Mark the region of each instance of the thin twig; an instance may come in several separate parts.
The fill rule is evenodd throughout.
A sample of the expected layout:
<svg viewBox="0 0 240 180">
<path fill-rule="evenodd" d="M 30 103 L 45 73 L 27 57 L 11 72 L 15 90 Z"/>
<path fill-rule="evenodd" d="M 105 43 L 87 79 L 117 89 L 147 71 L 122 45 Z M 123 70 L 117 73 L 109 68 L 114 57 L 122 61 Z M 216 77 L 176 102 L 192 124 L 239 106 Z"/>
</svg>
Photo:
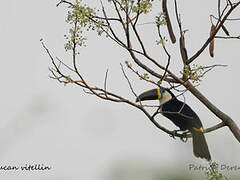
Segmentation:
<svg viewBox="0 0 240 180">
<path fill-rule="evenodd" d="M 57 4 L 56 6 L 58 7 L 60 4 L 64 3 L 68 4 L 72 6 L 74 6 L 74 4 L 70 2 L 63 0 L 62 0 L 58 3 Z"/>
<path fill-rule="evenodd" d="M 57 60 L 67 68 L 71 71 L 74 72 L 76 71 L 68 65 L 66 64 L 61 60 L 57 57 L 56 58 Z"/>
<path fill-rule="evenodd" d="M 107 90 L 106 92 L 107 85 L 107 81 L 108 73 L 108 68 L 105 74 L 104 87 L 105 92 L 105 96 L 108 97 L 107 92 L 106 94 Z"/>
<path fill-rule="evenodd" d="M 215 38 L 222 39 L 240 39 L 240 35 L 238 36 L 215 36 Z"/>
<path fill-rule="evenodd" d="M 162 46 L 166 55 L 168 56 L 167 64 L 165 68 L 165 70 L 163 74 L 161 79 L 160 80 L 161 83 L 164 79 L 168 71 L 169 66 L 170 64 L 171 56 L 166 48 L 167 47 L 163 44 L 165 43 L 163 43 Z M 158 33 L 158 35 L 161 41 L 163 42 L 163 37 L 162 36 L 160 30 L 160 25 L 157 25 Z"/>
<path fill-rule="evenodd" d="M 131 90 L 131 91 L 136 98 L 138 97 L 134 90 L 130 81 L 124 70 L 123 66 L 120 62 L 121 69 L 125 78 L 126 79 Z"/>
</svg>

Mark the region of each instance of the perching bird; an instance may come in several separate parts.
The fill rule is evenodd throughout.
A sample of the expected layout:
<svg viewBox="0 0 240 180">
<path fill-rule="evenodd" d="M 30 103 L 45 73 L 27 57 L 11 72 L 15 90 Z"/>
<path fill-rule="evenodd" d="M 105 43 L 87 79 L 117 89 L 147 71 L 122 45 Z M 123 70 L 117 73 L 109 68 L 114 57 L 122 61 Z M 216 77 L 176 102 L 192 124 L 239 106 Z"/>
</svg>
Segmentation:
<svg viewBox="0 0 240 180">
<path fill-rule="evenodd" d="M 160 110 L 161 114 L 171 120 L 174 124 L 180 128 L 179 132 L 180 131 L 184 131 L 188 130 L 191 132 L 193 140 L 193 151 L 195 156 L 198 157 L 207 159 L 209 161 L 211 160 L 211 156 L 208 147 L 203 131 L 202 123 L 197 115 L 188 105 L 181 101 L 177 99 L 177 97 L 169 90 L 161 88 L 156 88 L 158 89 L 153 89 L 145 92 L 138 96 L 136 100 L 136 102 L 140 101 L 151 100 L 157 100 L 157 98 L 160 102 L 161 109 Z"/>
</svg>

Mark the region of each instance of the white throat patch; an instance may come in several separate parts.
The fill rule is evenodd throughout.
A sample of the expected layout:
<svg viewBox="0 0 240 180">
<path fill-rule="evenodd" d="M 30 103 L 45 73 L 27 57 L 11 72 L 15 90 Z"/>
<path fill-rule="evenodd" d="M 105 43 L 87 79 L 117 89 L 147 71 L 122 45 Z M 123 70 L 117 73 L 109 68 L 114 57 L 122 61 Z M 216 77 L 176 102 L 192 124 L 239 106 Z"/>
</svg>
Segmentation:
<svg viewBox="0 0 240 180">
<path fill-rule="evenodd" d="M 158 101 L 160 101 L 160 105 L 161 105 L 171 100 L 172 99 L 172 95 L 167 91 L 166 91 L 162 94 L 162 98 Z"/>
</svg>

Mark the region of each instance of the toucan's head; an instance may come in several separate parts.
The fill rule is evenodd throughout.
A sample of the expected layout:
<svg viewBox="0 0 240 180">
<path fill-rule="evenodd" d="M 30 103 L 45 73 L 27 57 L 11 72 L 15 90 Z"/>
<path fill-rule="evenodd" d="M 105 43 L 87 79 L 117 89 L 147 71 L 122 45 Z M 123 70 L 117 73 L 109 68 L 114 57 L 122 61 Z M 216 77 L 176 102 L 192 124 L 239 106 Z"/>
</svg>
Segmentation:
<svg viewBox="0 0 240 180">
<path fill-rule="evenodd" d="M 170 100 L 174 97 L 173 93 L 168 90 L 161 88 L 156 88 L 158 89 L 154 89 L 146 91 L 141 94 L 137 97 L 136 102 L 150 100 L 160 100 L 161 105 L 162 104 Z"/>
</svg>

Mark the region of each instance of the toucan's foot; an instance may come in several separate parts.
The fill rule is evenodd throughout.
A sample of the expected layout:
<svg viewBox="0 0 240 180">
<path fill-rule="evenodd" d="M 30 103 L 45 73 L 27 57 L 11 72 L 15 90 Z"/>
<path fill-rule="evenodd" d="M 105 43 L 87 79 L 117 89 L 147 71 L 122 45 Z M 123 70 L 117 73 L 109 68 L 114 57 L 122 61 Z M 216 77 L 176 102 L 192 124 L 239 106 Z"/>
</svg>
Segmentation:
<svg viewBox="0 0 240 180">
<path fill-rule="evenodd" d="M 180 140 L 184 142 L 187 142 L 188 138 L 187 137 L 187 133 L 189 133 L 189 131 L 184 132 L 182 133 L 182 137 L 180 137 Z M 174 130 L 170 132 L 173 133 L 169 136 L 172 137 L 174 139 L 176 139 L 176 135 L 178 132 L 182 132 L 184 130 Z"/>
<path fill-rule="evenodd" d="M 181 141 L 185 142 L 186 143 L 188 139 L 187 137 L 187 133 L 190 131 L 185 131 L 187 132 L 182 133 L 182 137 L 180 137 Z"/>
<path fill-rule="evenodd" d="M 170 134 L 170 138 L 171 136 L 174 140 L 175 139 L 177 138 L 175 137 L 177 133 L 178 132 L 182 130 L 174 130 L 170 132 L 173 134 Z"/>
</svg>

